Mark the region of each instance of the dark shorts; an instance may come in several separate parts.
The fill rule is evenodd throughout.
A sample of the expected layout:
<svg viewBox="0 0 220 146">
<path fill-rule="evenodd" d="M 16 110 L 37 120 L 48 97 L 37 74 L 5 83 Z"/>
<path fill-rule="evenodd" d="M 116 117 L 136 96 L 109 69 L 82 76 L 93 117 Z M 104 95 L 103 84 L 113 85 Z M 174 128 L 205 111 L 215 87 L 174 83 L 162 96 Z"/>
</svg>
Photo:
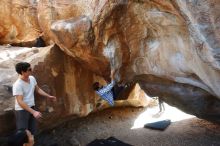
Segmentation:
<svg viewBox="0 0 220 146">
<path fill-rule="evenodd" d="M 116 84 L 112 89 L 113 94 L 113 98 L 115 101 L 120 94 L 125 88 L 124 86 L 119 86 Z"/>
<path fill-rule="evenodd" d="M 25 110 L 19 110 L 15 111 L 16 120 L 16 124 L 17 130 L 22 129 L 28 129 L 34 136 L 36 133 L 36 120 L 32 114 Z M 34 109 L 34 107 L 30 107 L 33 109 Z"/>
</svg>

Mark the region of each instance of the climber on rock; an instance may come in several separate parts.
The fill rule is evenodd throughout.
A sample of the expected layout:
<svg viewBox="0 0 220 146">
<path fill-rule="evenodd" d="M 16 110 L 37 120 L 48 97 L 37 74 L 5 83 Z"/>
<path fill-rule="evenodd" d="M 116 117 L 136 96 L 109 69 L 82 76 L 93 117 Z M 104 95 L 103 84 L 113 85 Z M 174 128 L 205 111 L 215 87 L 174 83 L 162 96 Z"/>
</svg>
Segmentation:
<svg viewBox="0 0 220 146">
<path fill-rule="evenodd" d="M 111 83 L 104 86 L 100 85 L 100 83 L 99 82 L 95 82 L 93 85 L 93 88 L 96 92 L 102 99 L 107 101 L 110 104 L 108 105 L 114 106 L 114 101 L 123 90 L 128 87 L 128 85 L 122 86 L 120 86 L 115 82 L 114 77 L 115 71 L 111 71 L 111 79 L 112 79 Z"/>
</svg>

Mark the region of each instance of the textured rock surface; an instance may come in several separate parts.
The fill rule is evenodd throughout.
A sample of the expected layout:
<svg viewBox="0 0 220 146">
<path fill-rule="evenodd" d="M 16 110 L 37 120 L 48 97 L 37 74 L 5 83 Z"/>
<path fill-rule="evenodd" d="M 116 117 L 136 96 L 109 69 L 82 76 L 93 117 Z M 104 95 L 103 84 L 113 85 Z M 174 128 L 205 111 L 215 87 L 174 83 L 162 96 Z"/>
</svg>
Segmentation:
<svg viewBox="0 0 220 146">
<path fill-rule="evenodd" d="M 0 125 L 0 135 L 4 135 L 15 129 L 15 122 L 14 115 L 12 110 L 8 111 L 10 109 L 14 107 L 14 99 L 9 88 L 16 79 L 17 75 L 14 70 L 14 66 L 17 62 L 24 61 L 31 62 L 33 69 L 33 73 L 37 80 L 39 86 L 45 91 L 53 95 L 57 96 L 57 102 L 54 103 L 44 97 L 36 96 L 36 103 L 37 107 L 43 114 L 43 119 L 39 121 L 40 130 L 50 128 L 70 119 L 85 116 L 92 112 L 109 107 L 105 101 L 100 99 L 95 93 L 92 88 L 92 82 L 99 81 L 106 85 L 106 81 L 100 76 L 95 75 L 81 64 L 63 52 L 56 46 L 50 46 L 41 48 L 5 47 L 0 45 L 0 55 L 1 53 L 0 62 L 0 77 L 5 77 L 0 80 Z M 144 93 L 137 84 L 123 93 L 124 100 L 116 101 L 116 106 L 123 106 L 127 105 L 138 106 L 147 106 L 150 100 L 146 98 Z"/>
<path fill-rule="evenodd" d="M 167 102 L 199 117 L 214 121 L 220 122 L 220 64 L 219 66 L 220 32 L 219 26 L 220 20 L 220 2 L 216 0 L 193 0 L 189 1 L 175 0 L 164 1 L 160 0 L 135 0 L 131 1 L 125 0 L 96 0 L 92 1 L 84 0 L 40 0 L 34 3 L 26 2 L 29 5 L 33 6 L 37 5 L 37 14 L 33 12 L 33 17 L 38 19 L 40 31 L 44 32 L 44 36 L 46 40 L 57 44 L 64 54 L 51 51 L 48 55 L 44 56 L 45 60 L 35 66 L 35 72 L 41 85 L 50 92 L 55 93 L 60 98 L 57 107 L 53 107 L 58 114 L 54 115 L 60 115 L 56 108 L 60 106 L 66 110 L 66 114 L 86 115 L 93 110 L 97 98 L 92 91 L 91 85 L 94 80 L 110 80 L 110 70 L 117 70 L 116 80 L 123 82 L 138 82 L 141 88 L 148 94 L 154 96 L 158 96 Z M 5 40 L 10 33 L 1 33 L 0 42 L 6 42 Z M 44 101 L 39 101 L 39 106 L 46 111 L 46 107 Z M 23 18 L 16 23 L 24 23 Z M 12 23 L 2 23 L 8 26 Z M 29 28 L 24 25 L 24 29 Z M 35 31 L 31 28 L 30 32 Z M 16 39 L 10 41 L 16 42 Z M 80 81 L 81 74 L 83 77 Z M 9 7 L 13 7 L 12 3 Z M 1 15 L 1 19 L 5 18 Z"/>
<path fill-rule="evenodd" d="M 164 100 L 200 117 L 209 118 L 220 120 L 218 117 L 219 113 L 219 107 L 218 109 L 220 95 L 219 88 L 220 83 L 219 64 L 218 58 L 219 54 L 219 35 L 218 16 L 219 2 L 215 1 L 162 1 L 158 0 L 146 1 L 93 1 L 94 3 L 85 3 L 83 4 L 95 9 L 91 12 L 78 12 L 75 17 L 69 18 L 63 17 L 62 19 L 56 15 L 50 18 L 52 23 L 47 29 L 48 33 L 51 37 L 62 49 L 66 53 L 84 64 L 94 72 L 108 79 L 108 74 L 110 69 L 118 69 L 118 80 L 125 82 L 133 80 L 137 77 L 137 81 L 141 81 L 141 87 L 146 90 L 150 89 L 147 85 L 157 83 L 157 77 L 163 78 L 167 85 L 157 84 L 160 90 L 154 91 L 155 95 L 162 95 Z M 47 16 L 58 13 L 59 8 L 56 3 L 49 3 L 56 9 L 50 13 L 41 12 L 43 18 L 47 18 Z M 149 84 L 147 79 L 152 77 L 151 75 L 155 76 Z M 186 105 L 182 103 L 199 103 Z M 164 95 L 169 90 L 169 96 Z M 209 103 L 216 103 L 216 107 Z M 41 25 L 45 25 L 42 20 Z M 197 91 L 190 93 L 195 89 Z"/>
<path fill-rule="evenodd" d="M 1 0 L 0 3 L 0 44 L 18 44 L 23 45 L 21 43 L 26 44 L 30 43 L 36 39 L 42 32 L 40 28 L 38 23 L 37 12 L 37 1 L 35 0 L 9 0 L 11 1 L 5 0 Z"/>
</svg>

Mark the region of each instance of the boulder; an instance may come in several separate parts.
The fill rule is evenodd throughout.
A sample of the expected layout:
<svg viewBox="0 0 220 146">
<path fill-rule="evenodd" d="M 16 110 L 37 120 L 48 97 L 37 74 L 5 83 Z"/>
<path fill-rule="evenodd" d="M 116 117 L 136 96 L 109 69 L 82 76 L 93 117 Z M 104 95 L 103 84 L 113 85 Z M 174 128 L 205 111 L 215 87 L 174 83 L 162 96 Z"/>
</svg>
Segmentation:
<svg viewBox="0 0 220 146">
<path fill-rule="evenodd" d="M 211 0 L 201 1 L 196 0 L 188 1 L 183 1 L 175 0 L 169 1 L 153 0 L 149 1 L 141 0 L 135 0 L 131 1 L 125 0 L 96 0 L 92 1 L 86 0 L 77 1 L 69 0 L 54 0 L 24 1 L 14 0 L 10 3 L 3 0 L 1 2 L 6 11 L 0 14 L 0 19 L 5 21 L 0 21 L 0 42 L 7 43 L 27 42 L 27 41 L 40 36 L 39 32 L 43 32 L 44 40 L 50 44 L 57 44 L 47 47 L 26 49 L 26 53 L 17 57 L 20 59 L 10 59 L 11 52 L 17 52 L 15 48 L 9 47 L 9 52 L 2 51 L 2 61 L 0 65 L 7 68 L 2 69 L 2 74 L 6 75 L 14 70 L 6 67 L 14 64 L 21 59 L 31 62 L 34 68 L 34 73 L 41 88 L 58 97 L 58 101 L 54 104 L 43 98 L 37 98 L 37 105 L 41 111 L 45 113 L 45 119 L 40 123 L 40 127 L 45 130 L 50 124 L 50 127 L 74 117 L 86 116 L 89 113 L 97 110 L 97 104 L 105 107 L 105 103 L 99 102 L 99 98 L 93 91 L 91 86 L 94 81 L 98 81 L 105 83 L 110 82 L 110 75 L 111 71 L 116 71 L 115 80 L 121 84 L 132 83 L 136 86 L 126 93 L 127 98 L 142 94 L 132 92 L 141 88 L 148 96 L 157 96 L 166 102 L 181 109 L 186 112 L 211 121 L 220 122 L 220 67 L 219 55 L 220 41 L 219 16 L 220 2 Z M 6 84 L 16 78 L 14 74 L 0 80 Z M 27 25 L 26 21 L 29 17 L 33 18 L 32 25 Z M 146 105 L 146 100 L 140 100 L 137 105 Z M 20 15 L 25 16 L 18 20 Z M 135 102 L 131 102 L 132 105 L 136 106 Z M 13 10 L 12 16 L 9 10 Z M 11 60 L 8 63 L 5 59 Z"/>
</svg>

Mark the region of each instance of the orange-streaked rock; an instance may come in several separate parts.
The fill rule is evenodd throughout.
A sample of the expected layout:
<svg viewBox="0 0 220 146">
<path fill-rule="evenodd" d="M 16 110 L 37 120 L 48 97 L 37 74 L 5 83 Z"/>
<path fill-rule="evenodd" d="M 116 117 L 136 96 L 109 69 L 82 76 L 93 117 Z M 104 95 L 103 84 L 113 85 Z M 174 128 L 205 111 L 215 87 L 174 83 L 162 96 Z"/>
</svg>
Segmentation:
<svg viewBox="0 0 220 146">
<path fill-rule="evenodd" d="M 0 3 L 0 44 L 14 44 L 30 42 L 35 40 L 42 32 L 40 28 L 39 29 L 37 14 L 37 2 L 34 0 L 9 0 L 11 1 L 5 0 L 1 0 Z"/>
<path fill-rule="evenodd" d="M 40 0 L 33 3 L 30 1 L 11 1 L 18 2 L 26 6 L 27 4 L 36 8 L 37 3 L 37 13 L 32 13 L 34 18 L 38 18 L 39 27 L 35 30 L 40 30 L 43 34 L 47 42 L 55 43 L 58 47 L 53 47 L 49 52 L 41 54 L 41 61 L 35 59 L 31 61 L 35 67 L 35 73 L 40 85 L 50 92 L 58 96 L 58 103 L 54 106 L 46 101 L 42 100 L 37 101 L 39 108 L 43 111 L 49 111 L 47 120 L 40 125 L 45 128 L 55 119 L 60 116 L 65 121 L 65 117 L 74 115 L 81 116 L 87 115 L 91 111 L 97 110 L 96 106 L 98 101 L 98 97 L 91 88 L 92 83 L 97 80 L 105 83 L 110 80 L 110 72 L 114 70 L 116 71 L 115 79 L 121 83 L 131 82 L 136 83 L 150 96 L 158 96 L 165 101 L 187 112 L 208 120 L 219 122 L 220 108 L 220 79 L 219 50 L 220 46 L 219 27 L 219 8 L 220 2 L 216 0 L 198 1 L 182 1 L 174 0 L 170 1 L 154 0 L 149 1 L 139 0 L 127 1 L 129 0 L 96 0 L 92 1 L 86 0 L 77 1 L 73 0 Z M 27 33 L 29 28 L 26 23 L 22 27 L 25 31 L 18 29 L 13 26 L 12 29 L 5 29 L 5 27 L 11 28 L 11 16 L 7 10 L 4 15 L 0 15 L 4 21 L 0 22 L 1 42 L 8 40 L 8 36 L 13 36 L 11 42 L 17 42 L 18 34 L 28 39 L 35 36 L 33 33 Z M 16 17 L 18 26 L 22 26 L 24 20 L 18 18 L 16 13 Z M 17 6 L 15 12 L 24 12 L 25 8 Z M 132 90 L 129 98 L 142 94 L 133 94 Z M 8 2 L 10 8 L 14 8 L 12 4 Z M 50 113 L 55 113 L 53 118 Z M 135 91 L 140 87 L 136 86 Z M 47 49 L 43 48 L 40 52 Z M 139 100 L 143 103 L 146 101 Z M 8 24 L 6 20 L 10 20 Z"/>
</svg>

